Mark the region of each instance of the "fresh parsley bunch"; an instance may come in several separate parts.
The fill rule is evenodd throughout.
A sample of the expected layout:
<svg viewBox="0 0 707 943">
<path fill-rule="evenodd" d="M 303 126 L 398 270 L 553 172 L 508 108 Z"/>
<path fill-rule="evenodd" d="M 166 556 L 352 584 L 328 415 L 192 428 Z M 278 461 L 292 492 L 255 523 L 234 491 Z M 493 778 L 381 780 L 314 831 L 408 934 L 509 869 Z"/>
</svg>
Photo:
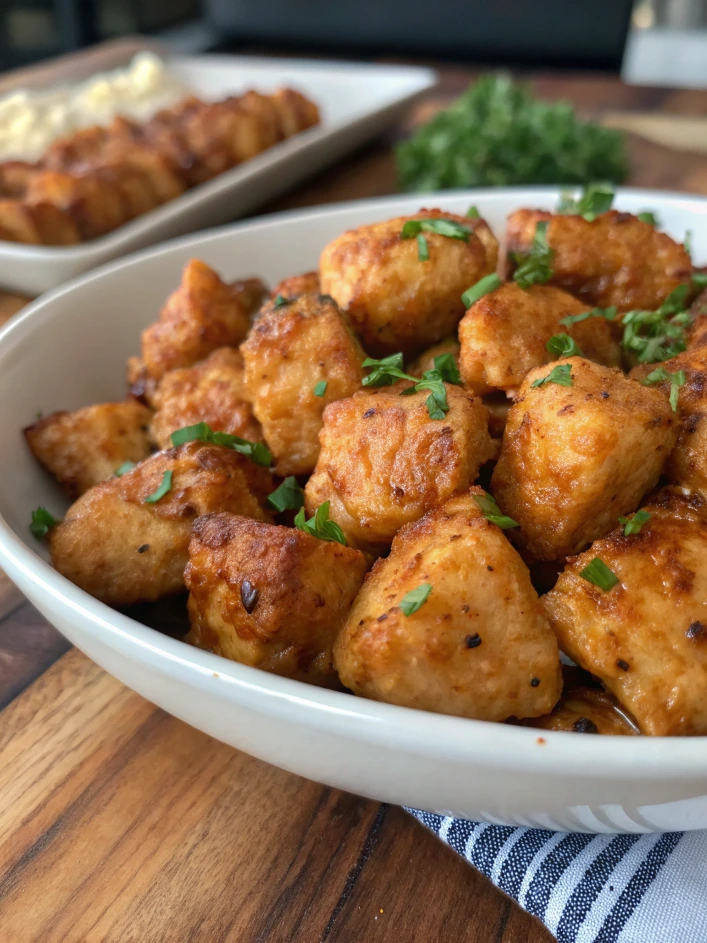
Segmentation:
<svg viewBox="0 0 707 943">
<path fill-rule="evenodd" d="M 501 74 L 482 77 L 449 108 L 441 112 L 397 148 L 397 164 L 402 189 L 420 191 L 476 186 L 526 184 L 582 184 L 598 180 L 619 183 L 627 177 L 628 163 L 623 137 L 620 132 L 578 118 L 569 102 L 546 102 L 535 99 L 527 88 Z"/>
</svg>

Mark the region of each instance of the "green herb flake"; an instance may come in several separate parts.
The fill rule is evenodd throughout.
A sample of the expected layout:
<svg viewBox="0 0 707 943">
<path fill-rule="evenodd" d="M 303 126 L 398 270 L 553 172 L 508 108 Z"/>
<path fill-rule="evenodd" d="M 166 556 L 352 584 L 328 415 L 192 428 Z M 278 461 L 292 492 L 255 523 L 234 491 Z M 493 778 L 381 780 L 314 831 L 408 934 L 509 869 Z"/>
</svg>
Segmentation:
<svg viewBox="0 0 707 943">
<path fill-rule="evenodd" d="M 643 385 L 650 386 L 662 382 L 670 382 L 670 390 L 669 401 L 673 412 L 677 412 L 677 407 L 680 388 L 686 384 L 686 376 L 683 370 L 672 373 L 668 372 L 664 367 L 658 367 L 650 373 L 641 381 Z"/>
<path fill-rule="evenodd" d="M 298 510 L 302 508 L 304 504 L 304 492 L 294 476 L 289 476 L 268 496 L 267 500 L 271 507 L 281 513 L 287 510 Z"/>
<path fill-rule="evenodd" d="M 598 587 L 606 592 L 612 589 L 619 581 L 618 577 L 599 557 L 595 557 L 580 573 L 580 577 Z"/>
<path fill-rule="evenodd" d="M 292 300 L 287 298 L 280 294 L 277 294 L 274 300 L 274 308 L 277 309 L 284 306 L 291 304 Z"/>
<path fill-rule="evenodd" d="M 131 461 L 126 461 L 117 468 L 114 473 L 114 477 L 119 478 L 131 471 L 136 467 L 136 463 Z"/>
<path fill-rule="evenodd" d="M 573 383 L 571 372 L 571 364 L 559 364 L 553 368 L 551 372 L 545 377 L 534 380 L 531 385 L 531 388 L 535 388 L 540 387 L 548 383 L 552 383 L 563 386 L 571 387 Z"/>
<path fill-rule="evenodd" d="M 367 358 L 362 362 L 362 367 L 371 371 L 362 381 L 363 386 L 370 387 L 378 387 L 391 385 L 399 379 L 411 380 L 415 382 L 419 379 L 403 372 L 403 354 L 399 352 L 380 359 Z"/>
<path fill-rule="evenodd" d="M 615 321 L 617 314 L 617 309 L 615 305 L 605 308 L 596 307 L 588 311 L 575 315 L 569 315 L 560 320 L 560 324 L 564 326 L 570 326 L 584 321 L 592 317 L 600 317 L 610 321 Z"/>
<path fill-rule="evenodd" d="M 498 505 L 492 495 L 486 493 L 483 495 L 473 495 L 473 497 L 486 519 L 500 528 L 505 530 L 519 526 L 518 522 L 508 516 L 502 514 Z"/>
<path fill-rule="evenodd" d="M 590 183 L 585 189 L 578 201 L 568 194 L 563 194 L 558 207 L 558 213 L 577 215 L 581 216 L 589 222 L 595 221 L 597 217 L 611 208 L 615 194 L 613 186 L 609 183 Z"/>
<path fill-rule="evenodd" d="M 337 542 L 347 547 L 345 535 L 337 523 L 329 519 L 329 510 L 330 502 L 327 500 L 321 504 L 311 519 L 306 521 L 304 506 L 300 508 L 294 522 L 297 529 L 324 541 Z"/>
<path fill-rule="evenodd" d="M 656 214 L 652 211 L 644 211 L 637 214 L 637 218 L 641 221 L 650 225 L 655 228 L 658 228 L 659 224 L 658 218 Z"/>
<path fill-rule="evenodd" d="M 421 261 L 425 261 L 429 260 L 429 246 L 426 237 L 421 233 L 419 233 L 416 238 L 418 247 L 418 259 Z"/>
<path fill-rule="evenodd" d="M 432 590 L 432 584 L 428 583 L 422 583 L 417 588 L 410 591 L 403 597 L 398 606 L 407 618 L 418 611 L 427 600 Z"/>
<path fill-rule="evenodd" d="M 328 381 L 323 380 L 318 382 L 314 387 L 314 396 L 320 398 L 324 396 L 328 385 Z"/>
<path fill-rule="evenodd" d="M 553 277 L 552 264 L 555 252 L 548 246 L 547 235 L 548 220 L 537 222 L 535 233 L 530 251 L 527 255 L 514 256 L 514 261 L 519 264 L 513 275 L 513 279 L 522 289 L 526 290 L 533 285 L 546 283 Z"/>
<path fill-rule="evenodd" d="M 426 390 L 431 393 L 426 400 L 426 404 L 430 418 L 434 420 L 443 420 L 449 409 L 445 384 L 441 372 L 437 369 L 432 369 L 424 372 L 422 377 L 414 385 L 403 390 L 400 395 L 409 395 Z"/>
<path fill-rule="evenodd" d="M 686 350 L 687 345 L 686 330 L 692 323 L 692 316 L 685 308 L 690 290 L 690 284 L 682 284 L 672 292 L 656 311 L 634 310 L 627 312 L 622 319 L 623 329 L 622 346 L 626 352 L 634 355 L 640 363 L 655 363 L 669 359 Z"/>
<path fill-rule="evenodd" d="M 692 277 L 692 283 L 698 288 L 704 289 L 703 288 L 707 287 L 707 272 L 693 272 Z"/>
<path fill-rule="evenodd" d="M 691 256 L 692 252 L 693 230 L 687 229 L 685 234 L 683 246 L 688 255 Z"/>
<path fill-rule="evenodd" d="M 652 516 L 650 513 L 643 510 L 639 510 L 631 517 L 619 517 L 618 522 L 624 525 L 624 536 L 639 534 L 643 526 Z"/>
<path fill-rule="evenodd" d="M 493 273 L 482 278 L 465 292 L 461 297 L 462 302 L 467 310 L 479 299 L 501 287 L 502 283 L 497 274 Z"/>
<path fill-rule="evenodd" d="M 403 225 L 400 237 L 404 240 L 416 237 L 423 232 L 431 233 L 468 242 L 473 230 L 453 220 L 442 218 L 433 218 L 429 219 L 407 220 Z"/>
<path fill-rule="evenodd" d="M 61 519 L 54 517 L 44 506 L 38 506 L 31 514 L 30 530 L 33 536 L 39 540 L 47 536 L 49 530 L 61 523 Z"/>
<path fill-rule="evenodd" d="M 443 381 L 449 383 L 456 385 L 461 385 L 462 381 L 457 362 L 452 353 L 446 353 L 434 357 L 434 368 L 440 375 Z"/>
<path fill-rule="evenodd" d="M 168 470 L 164 472 L 162 480 L 156 491 L 144 499 L 144 503 L 152 504 L 157 502 L 171 490 L 172 486 L 172 470 Z"/>
<path fill-rule="evenodd" d="M 576 343 L 574 339 L 565 333 L 561 333 L 552 337 L 547 341 L 546 346 L 547 351 L 561 358 L 566 357 L 583 356 L 582 351 Z"/>
<path fill-rule="evenodd" d="M 232 449 L 240 454 L 246 455 L 256 464 L 268 467 L 272 464 L 272 454 L 264 443 L 250 441 L 227 433 L 214 431 L 205 421 L 197 424 L 185 427 L 172 433 L 170 438 L 174 447 L 193 441 L 198 441 Z"/>
<path fill-rule="evenodd" d="M 478 208 L 474 205 L 470 205 L 465 214 L 466 217 L 472 219 L 480 219 L 480 214 Z"/>
</svg>

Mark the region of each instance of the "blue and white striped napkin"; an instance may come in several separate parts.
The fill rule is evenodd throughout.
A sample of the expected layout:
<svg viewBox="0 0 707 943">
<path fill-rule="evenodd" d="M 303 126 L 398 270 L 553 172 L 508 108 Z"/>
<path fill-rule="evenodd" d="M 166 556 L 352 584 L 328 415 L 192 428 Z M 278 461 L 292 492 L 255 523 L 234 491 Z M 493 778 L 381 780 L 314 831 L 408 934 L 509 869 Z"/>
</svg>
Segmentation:
<svg viewBox="0 0 707 943">
<path fill-rule="evenodd" d="M 651 834 L 590 835 L 491 825 L 408 809 L 413 815 L 526 910 L 540 919 L 560 943 L 707 943 L 707 831 Z"/>
</svg>

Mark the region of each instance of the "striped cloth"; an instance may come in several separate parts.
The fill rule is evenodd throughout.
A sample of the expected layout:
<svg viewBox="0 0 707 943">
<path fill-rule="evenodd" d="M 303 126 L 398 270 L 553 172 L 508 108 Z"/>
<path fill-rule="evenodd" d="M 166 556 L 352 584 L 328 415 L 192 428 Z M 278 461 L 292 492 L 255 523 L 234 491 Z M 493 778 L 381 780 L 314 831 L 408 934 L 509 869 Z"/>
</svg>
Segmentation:
<svg viewBox="0 0 707 943">
<path fill-rule="evenodd" d="M 414 816 L 529 912 L 539 918 L 561 943 L 707 943 L 707 832 L 649 834 L 593 835 L 491 825 L 408 809 Z"/>
</svg>

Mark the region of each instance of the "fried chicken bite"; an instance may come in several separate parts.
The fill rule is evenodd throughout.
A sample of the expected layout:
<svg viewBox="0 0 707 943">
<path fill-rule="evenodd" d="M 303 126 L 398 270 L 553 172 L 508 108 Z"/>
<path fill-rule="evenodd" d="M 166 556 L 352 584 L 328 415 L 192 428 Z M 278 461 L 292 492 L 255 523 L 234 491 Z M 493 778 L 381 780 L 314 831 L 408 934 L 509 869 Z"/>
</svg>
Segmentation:
<svg viewBox="0 0 707 943">
<path fill-rule="evenodd" d="M 429 348 L 407 366 L 406 372 L 415 377 L 421 377 L 427 371 L 435 368 L 435 358 L 449 354 L 451 354 L 458 366 L 459 359 L 460 345 L 455 337 L 450 337 L 443 340 Z"/>
<path fill-rule="evenodd" d="M 342 682 L 355 693 L 375 700 L 442 713 L 492 721 L 538 716 L 548 713 L 561 695 L 561 677 L 558 648 L 522 560 L 496 525 L 486 520 L 473 497 L 485 495 L 478 487 L 469 494 L 459 494 L 399 531 L 387 558 L 378 560 L 367 577 L 335 643 L 334 660 Z M 417 609 L 404 614 L 409 592 L 430 587 L 429 594 Z"/>
<path fill-rule="evenodd" d="M 289 300 L 294 298 L 302 294 L 320 294 L 320 284 L 318 270 L 297 275 L 290 276 L 280 281 L 270 293 L 270 298 L 273 300 L 279 296 Z"/>
<path fill-rule="evenodd" d="M 53 528 L 49 537 L 52 562 L 57 570 L 78 586 L 109 605 L 122 606 L 151 601 L 184 590 L 184 575 L 193 520 L 201 515 L 223 510 L 262 520 L 270 518 L 249 486 L 249 459 L 229 449 L 193 442 L 155 454 L 118 479 L 112 478 L 90 489 L 70 507 L 62 523 Z M 169 488 L 160 498 L 155 497 L 166 484 Z"/>
<path fill-rule="evenodd" d="M 245 399 L 243 358 L 235 348 L 225 347 L 218 349 L 196 365 L 171 371 L 163 377 L 152 399 L 157 410 L 152 420 L 151 435 L 160 448 L 169 448 L 171 444 L 171 432 L 204 421 L 215 431 L 225 432 L 252 441 L 262 441 L 262 432 L 259 424 L 253 415 L 251 404 Z"/>
<path fill-rule="evenodd" d="M 133 363 L 132 382 L 142 366 L 148 379 L 159 380 L 170 370 L 190 366 L 206 357 L 219 347 L 236 346 L 244 339 L 249 328 L 251 316 L 266 294 L 265 286 L 257 279 L 227 284 L 203 261 L 192 259 L 184 269 L 180 286 L 167 300 L 157 321 L 142 332 L 142 365 Z"/>
<path fill-rule="evenodd" d="M 650 516 L 638 532 L 625 537 L 623 526 L 592 545 L 586 552 L 569 560 L 554 589 L 542 599 L 561 647 L 576 663 L 599 678 L 637 722 L 642 733 L 652 735 L 703 735 L 707 733 L 707 519 L 704 497 L 677 489 L 665 489 L 643 508 Z M 605 590 L 580 574 L 598 557 L 618 581 Z"/>
<path fill-rule="evenodd" d="M 321 290 L 334 298 L 341 308 L 347 311 L 366 350 L 375 357 L 401 351 L 408 357 L 454 333 L 465 309 L 460 296 L 481 277 L 495 270 L 499 245 L 486 223 L 434 209 L 422 209 L 416 216 L 402 217 L 361 227 L 343 234 L 324 248 L 320 260 Z M 418 244 L 415 238 L 403 239 L 401 234 L 405 223 L 412 220 L 448 220 L 469 231 L 469 239 L 452 238 L 432 232 L 424 232 L 429 255 L 426 261 L 420 261 Z"/>
<path fill-rule="evenodd" d="M 277 473 L 283 476 L 310 473 L 317 462 L 322 415 L 327 404 L 351 395 L 360 388 L 363 376 L 362 363 L 366 356 L 352 331 L 348 318 L 340 312 L 333 300 L 324 296 L 305 294 L 285 303 L 268 302 L 262 308 L 247 338 L 240 348 L 245 362 L 245 392 L 261 425 L 265 439 L 273 454 Z"/>
<path fill-rule="evenodd" d="M 659 391 L 627 378 L 620 372 L 574 356 L 530 371 L 520 388 L 519 398 L 509 411 L 500 457 L 492 475 L 491 488 L 502 510 L 521 525 L 513 538 L 531 559 L 550 561 L 580 551 L 588 544 L 612 530 L 618 517 L 636 509 L 642 497 L 655 485 L 678 436 L 678 424 L 665 397 Z"/>
<path fill-rule="evenodd" d="M 528 371 L 555 359 L 555 355 L 547 351 L 546 344 L 554 335 L 565 333 L 574 339 L 585 357 L 608 366 L 620 366 L 621 352 L 610 325 L 604 318 L 595 317 L 570 325 L 560 324 L 564 318 L 586 312 L 588 306 L 557 287 L 536 284 L 525 290 L 513 283 L 507 283 L 482 297 L 469 308 L 459 325 L 460 356 L 458 361 L 465 387 L 481 395 L 497 389 L 514 396 Z"/>
<path fill-rule="evenodd" d="M 335 542 L 325 541 L 295 529 L 264 523 L 227 513 L 202 516 L 194 524 L 186 574 L 191 629 L 186 641 L 232 660 L 278 674 L 316 684 L 331 686 L 337 682 L 331 647 L 366 573 L 367 563 L 364 554 Z"/>
<path fill-rule="evenodd" d="M 151 450 L 148 432 L 152 414 L 148 408 L 134 399 L 123 402 L 94 405 L 71 412 L 59 411 L 39 419 L 24 430 L 25 438 L 34 456 L 55 479 L 70 498 L 75 499 L 95 485 L 111 477 L 120 466 L 127 462 L 139 463 L 148 457 Z"/>
<path fill-rule="evenodd" d="M 591 685 L 578 668 L 563 666 L 564 683 L 562 697 L 550 714 L 530 720 L 522 721 L 523 725 L 547 730 L 591 734 L 632 736 L 639 733 L 637 726 L 622 710 L 616 698 L 596 684 Z"/>
<path fill-rule="evenodd" d="M 27 203 L 11 199 L 0 200 L 0 240 L 36 245 L 72 245 L 81 241 L 80 232 L 70 215 L 62 208 L 45 201 Z"/>
<path fill-rule="evenodd" d="M 330 501 L 330 517 L 342 528 L 350 545 L 377 555 L 386 552 L 399 528 L 415 520 L 456 492 L 466 490 L 478 476 L 479 468 L 493 453 L 488 427 L 488 414 L 480 399 L 455 386 L 446 385 L 449 410 L 442 420 L 431 419 L 426 403 L 427 391 L 400 395 L 411 384 L 404 382 L 393 386 L 361 391 L 349 398 L 329 405 L 324 413 L 324 424 L 320 434 L 321 451 L 316 468 L 305 488 L 305 506 L 310 515 L 325 501 Z"/>
<path fill-rule="evenodd" d="M 547 221 L 547 242 L 554 252 L 551 283 L 582 299 L 588 307 L 616 307 L 623 312 L 634 309 L 656 310 L 674 289 L 690 280 L 692 269 L 690 257 L 685 248 L 651 225 L 630 214 L 611 210 L 598 216 L 591 222 L 578 215 L 561 215 L 539 210 L 521 209 L 510 215 L 507 222 L 506 245 L 509 261 L 514 254 L 524 255 L 529 252 L 538 222 Z"/>
</svg>

